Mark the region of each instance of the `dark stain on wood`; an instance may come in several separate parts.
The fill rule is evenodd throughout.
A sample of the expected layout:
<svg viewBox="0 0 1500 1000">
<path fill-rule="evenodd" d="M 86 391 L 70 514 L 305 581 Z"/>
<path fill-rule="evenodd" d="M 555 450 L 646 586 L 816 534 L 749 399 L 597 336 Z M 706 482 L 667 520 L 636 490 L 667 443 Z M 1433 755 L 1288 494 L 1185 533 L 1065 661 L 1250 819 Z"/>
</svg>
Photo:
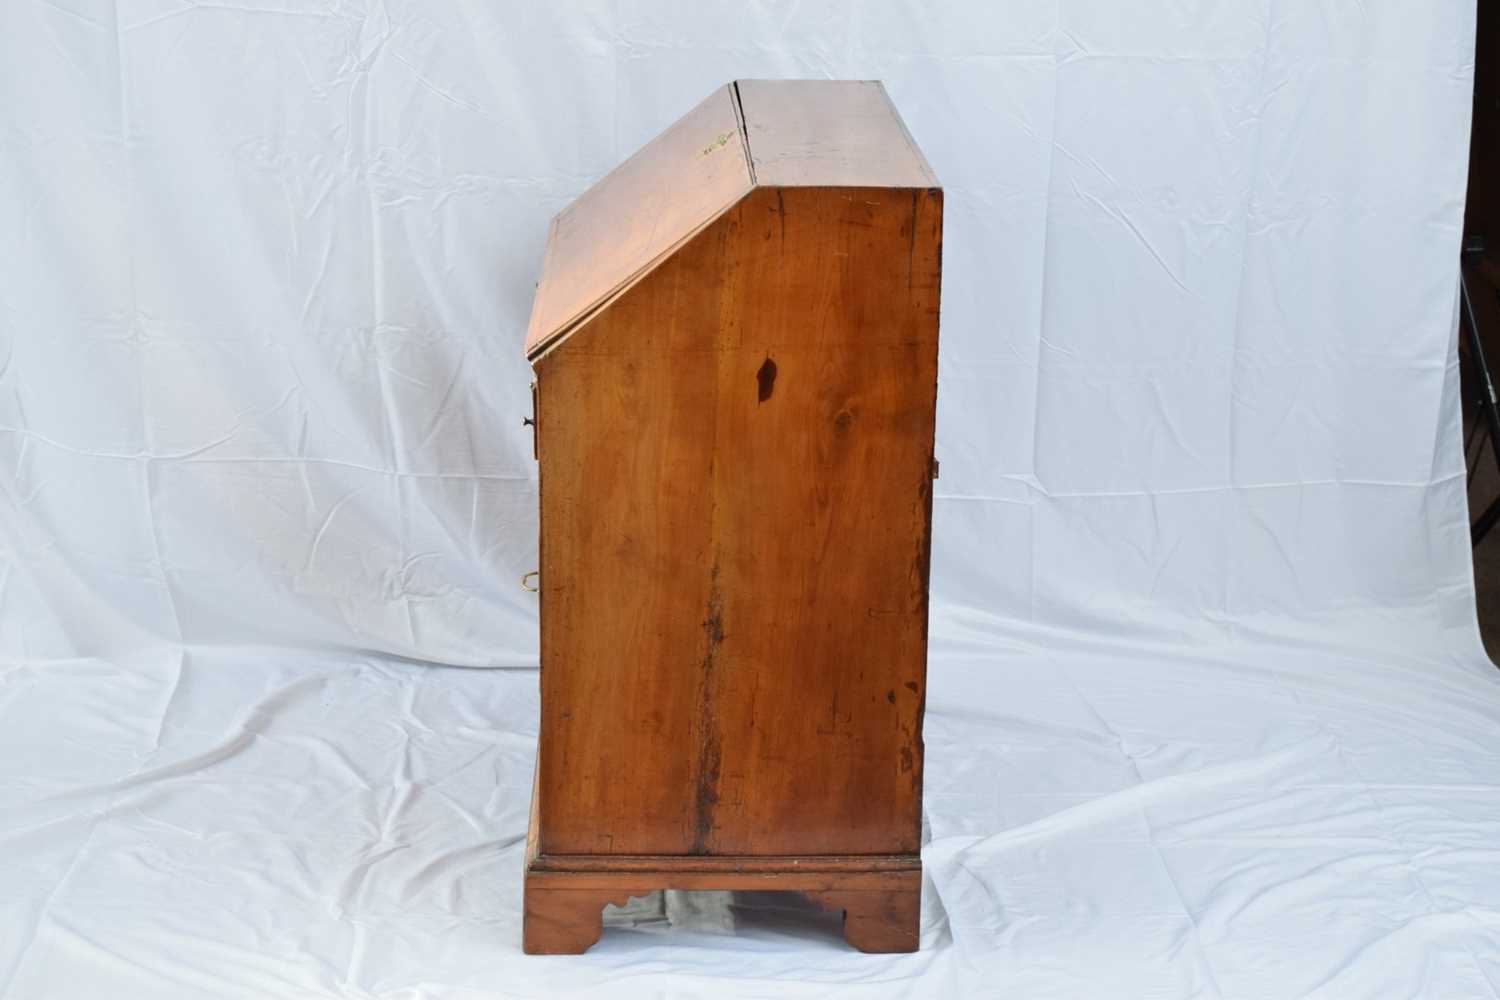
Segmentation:
<svg viewBox="0 0 1500 1000">
<path fill-rule="evenodd" d="M 914 189 L 911 193 L 911 217 L 907 229 L 908 240 L 907 285 L 908 291 L 912 291 L 917 268 L 916 263 L 916 241 L 918 224 L 921 207 L 921 192 Z"/>
<path fill-rule="evenodd" d="M 913 571 L 916 578 L 914 598 L 924 606 L 921 625 L 924 648 L 928 633 L 928 615 L 925 607 L 929 591 L 932 548 L 932 479 L 928 476 L 923 476 L 920 481 L 918 506 L 923 512 L 925 523 L 919 542 L 914 562 Z"/>
<path fill-rule="evenodd" d="M 701 665 L 701 683 L 697 724 L 699 733 L 697 770 L 695 784 L 693 841 L 690 854 L 707 854 L 713 827 L 714 810 L 719 801 L 719 783 L 722 754 L 719 730 L 713 696 L 719 650 L 725 638 L 723 623 L 723 598 L 719 585 L 719 570 L 716 564 L 711 571 L 711 584 L 706 616 L 702 624 L 706 642 L 705 652 Z"/>
<path fill-rule="evenodd" d="M 758 402 L 767 402 L 772 396 L 778 371 L 776 363 L 768 355 L 756 373 Z"/>
</svg>

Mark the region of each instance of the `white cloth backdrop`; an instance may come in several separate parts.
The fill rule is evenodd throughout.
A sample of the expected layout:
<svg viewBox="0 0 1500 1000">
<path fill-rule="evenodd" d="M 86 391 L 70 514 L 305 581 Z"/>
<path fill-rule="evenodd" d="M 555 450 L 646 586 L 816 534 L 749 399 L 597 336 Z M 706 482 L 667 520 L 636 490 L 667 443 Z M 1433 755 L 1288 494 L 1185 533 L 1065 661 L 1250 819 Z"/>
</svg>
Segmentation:
<svg viewBox="0 0 1500 1000">
<path fill-rule="evenodd" d="M 495 3 L 482 0 L 5 0 L 0 10 L 0 993 L 8 998 L 668 996 L 1201 997 L 1500 996 L 1500 681 L 1476 642 L 1452 335 L 1472 77 L 1473 0 L 1039 0 L 986 3 Z M 527 959 L 519 953 L 520 864 L 535 737 L 535 606 L 517 579 L 535 565 L 535 494 L 522 337 L 549 217 L 613 164 L 731 77 L 882 78 L 947 188 L 923 951 L 873 958 L 846 951 L 829 919 L 769 898 L 627 909 L 584 959 Z"/>
</svg>

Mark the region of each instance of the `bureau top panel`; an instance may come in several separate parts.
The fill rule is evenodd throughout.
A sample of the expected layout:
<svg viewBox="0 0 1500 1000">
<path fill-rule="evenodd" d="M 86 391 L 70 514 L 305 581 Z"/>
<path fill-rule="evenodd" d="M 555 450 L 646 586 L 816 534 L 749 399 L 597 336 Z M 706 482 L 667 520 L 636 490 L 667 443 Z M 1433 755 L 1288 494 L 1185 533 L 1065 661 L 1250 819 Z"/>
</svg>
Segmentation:
<svg viewBox="0 0 1500 1000">
<path fill-rule="evenodd" d="M 715 92 L 585 192 L 553 220 L 525 344 L 527 357 L 536 358 L 725 212 L 755 187 L 937 187 L 936 177 L 912 139 L 879 81 L 780 80 L 735 82 Z"/>
<path fill-rule="evenodd" d="M 753 186 L 732 86 L 719 89 L 581 195 L 553 220 L 524 348 L 530 357 L 650 268 L 672 250 L 739 200 Z"/>
<path fill-rule="evenodd" d="M 736 83 L 752 164 L 753 180 L 761 186 L 937 187 L 937 179 L 910 135 L 880 81 L 786 80 L 745 80 Z"/>
</svg>

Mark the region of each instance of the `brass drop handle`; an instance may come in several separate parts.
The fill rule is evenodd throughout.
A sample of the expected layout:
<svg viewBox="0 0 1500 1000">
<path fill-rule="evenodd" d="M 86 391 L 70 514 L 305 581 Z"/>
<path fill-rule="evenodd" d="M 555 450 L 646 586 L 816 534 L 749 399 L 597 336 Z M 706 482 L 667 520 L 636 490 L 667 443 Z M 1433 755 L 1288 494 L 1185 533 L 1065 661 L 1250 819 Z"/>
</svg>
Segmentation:
<svg viewBox="0 0 1500 1000">
<path fill-rule="evenodd" d="M 523 575 L 520 582 L 521 588 L 529 592 L 537 592 L 539 589 L 539 570 L 533 570 Z M 527 581 L 532 577 L 537 577 L 537 585 L 529 585 Z"/>
</svg>

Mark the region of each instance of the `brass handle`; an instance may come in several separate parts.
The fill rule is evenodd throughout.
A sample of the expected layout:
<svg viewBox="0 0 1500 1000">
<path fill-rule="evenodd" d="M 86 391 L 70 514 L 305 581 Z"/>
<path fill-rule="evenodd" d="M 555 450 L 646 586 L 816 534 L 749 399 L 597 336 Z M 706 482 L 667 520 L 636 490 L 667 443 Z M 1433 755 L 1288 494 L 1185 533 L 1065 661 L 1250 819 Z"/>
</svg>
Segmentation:
<svg viewBox="0 0 1500 1000">
<path fill-rule="evenodd" d="M 533 570 L 523 575 L 520 582 L 521 588 L 529 592 L 537 592 L 539 589 L 539 570 Z M 528 585 L 528 578 L 537 577 L 537 586 Z"/>
</svg>

